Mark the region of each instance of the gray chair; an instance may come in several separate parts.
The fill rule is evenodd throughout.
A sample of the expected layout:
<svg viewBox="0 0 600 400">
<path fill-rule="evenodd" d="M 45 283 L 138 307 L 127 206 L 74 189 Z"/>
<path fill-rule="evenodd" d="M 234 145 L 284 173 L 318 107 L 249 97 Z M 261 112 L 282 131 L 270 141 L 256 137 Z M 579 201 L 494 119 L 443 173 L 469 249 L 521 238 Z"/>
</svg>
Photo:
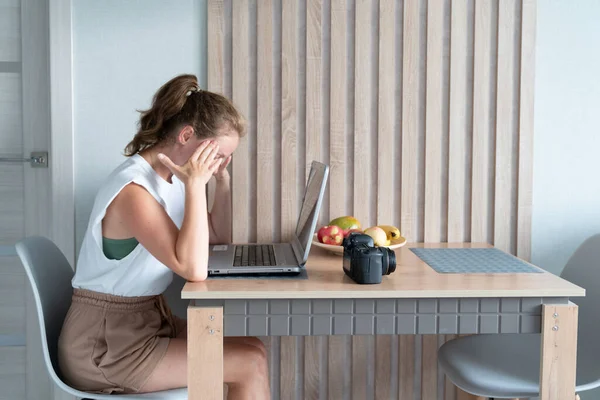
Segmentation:
<svg viewBox="0 0 600 400">
<path fill-rule="evenodd" d="M 448 377 L 456 386 L 469 393 L 479 396 L 498 399 L 539 397 L 539 379 L 541 339 L 540 334 L 516 335 L 473 335 L 449 341 L 440 348 L 438 356 L 439 364 Z M 600 303 L 600 234 L 588 239 L 578 248 L 566 265 L 561 277 L 586 289 L 586 296 L 575 300 L 579 307 L 576 391 L 581 392 L 600 387 L 600 342 L 597 338 L 600 325 L 597 308 Z"/>
<path fill-rule="evenodd" d="M 78 397 L 99 400 L 112 400 L 116 398 L 146 400 L 150 399 L 173 400 L 187 400 L 187 389 L 179 389 L 145 394 L 125 395 L 112 395 L 92 394 L 79 391 L 65 384 L 61 378 L 58 367 L 57 354 L 58 340 L 64 319 L 71 303 L 73 270 L 65 257 L 53 242 L 43 237 L 31 237 L 23 240 L 16 245 L 17 252 L 22 262 L 33 290 L 40 328 L 44 361 L 49 375 L 56 385 L 65 392 Z"/>
</svg>

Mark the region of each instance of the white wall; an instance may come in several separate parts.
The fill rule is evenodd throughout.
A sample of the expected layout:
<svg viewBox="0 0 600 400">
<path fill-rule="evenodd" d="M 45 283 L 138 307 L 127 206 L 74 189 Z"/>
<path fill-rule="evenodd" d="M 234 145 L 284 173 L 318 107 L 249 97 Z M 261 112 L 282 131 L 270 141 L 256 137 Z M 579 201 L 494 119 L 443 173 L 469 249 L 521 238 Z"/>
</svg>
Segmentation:
<svg viewBox="0 0 600 400">
<path fill-rule="evenodd" d="M 535 124 L 532 261 L 552 272 L 559 274 L 573 251 L 588 237 L 600 231 L 600 130 L 598 122 L 600 109 L 600 0 L 539 0 L 538 5 L 538 15 Z M 600 390 L 581 393 L 582 400 L 600 399 Z"/>
<path fill-rule="evenodd" d="M 155 91 L 167 80 L 180 73 L 192 73 L 197 75 L 203 88 L 206 81 L 204 62 L 206 45 L 206 0 L 180 0 L 174 1 L 152 0 L 73 0 L 74 101 L 76 236 L 76 245 L 79 250 L 98 187 L 111 171 L 126 158 L 122 155 L 125 146 L 135 134 L 139 114 L 135 110 L 147 108 Z"/>
<path fill-rule="evenodd" d="M 193 73 L 205 80 L 203 56 L 200 49 L 205 47 L 205 3 L 197 0 L 176 1 L 146 0 L 127 1 L 115 0 L 74 0 L 73 5 L 75 165 L 76 207 L 76 233 L 78 249 L 84 232 L 97 188 L 114 167 L 124 160 L 122 153 L 125 146 L 135 133 L 139 114 L 135 110 L 147 108 L 155 91 L 170 78 L 181 73 Z"/>
<path fill-rule="evenodd" d="M 570 255 L 586 238 L 600 231 L 600 127 L 598 119 L 600 111 L 600 2 L 596 0 L 540 0 L 538 4 L 537 56 L 536 65 L 535 122 L 532 261 L 553 273 L 560 273 Z"/>
</svg>

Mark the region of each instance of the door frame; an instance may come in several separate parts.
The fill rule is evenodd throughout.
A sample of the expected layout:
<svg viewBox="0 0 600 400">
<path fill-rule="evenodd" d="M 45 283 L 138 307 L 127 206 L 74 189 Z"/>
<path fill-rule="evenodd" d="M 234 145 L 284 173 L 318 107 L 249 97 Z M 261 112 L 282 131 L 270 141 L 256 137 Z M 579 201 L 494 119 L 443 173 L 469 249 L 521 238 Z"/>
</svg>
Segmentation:
<svg viewBox="0 0 600 400">
<path fill-rule="evenodd" d="M 50 85 L 51 125 L 50 165 L 52 194 L 52 227 L 51 236 L 54 241 L 61 249 L 73 267 L 75 259 L 75 214 L 74 173 L 73 84 L 72 25 L 72 0 L 49 0 L 49 39 Z"/>
<path fill-rule="evenodd" d="M 23 109 L 23 147 L 25 156 L 31 151 L 49 151 L 49 169 L 42 169 L 25 167 L 25 236 L 43 235 L 54 241 L 74 267 L 75 257 L 75 228 L 73 128 L 72 37 L 72 0 L 51 0 L 47 1 L 21 0 Z M 75 396 L 65 395 L 49 378 L 43 361 L 37 313 L 32 293 L 30 289 L 26 299 L 26 396 L 28 400 L 48 398 L 48 392 L 56 400 L 74 400 Z"/>
<path fill-rule="evenodd" d="M 50 84 L 51 128 L 50 134 L 51 142 L 49 151 L 51 155 L 50 163 L 52 202 L 52 213 L 51 236 L 53 240 L 63 252 L 73 268 L 75 268 L 75 208 L 74 175 L 74 135 L 73 82 L 73 55 L 72 0 L 49 0 L 49 50 Z M 54 400 L 75 400 L 74 396 L 68 395 L 55 386 L 51 388 L 54 393 Z"/>
</svg>

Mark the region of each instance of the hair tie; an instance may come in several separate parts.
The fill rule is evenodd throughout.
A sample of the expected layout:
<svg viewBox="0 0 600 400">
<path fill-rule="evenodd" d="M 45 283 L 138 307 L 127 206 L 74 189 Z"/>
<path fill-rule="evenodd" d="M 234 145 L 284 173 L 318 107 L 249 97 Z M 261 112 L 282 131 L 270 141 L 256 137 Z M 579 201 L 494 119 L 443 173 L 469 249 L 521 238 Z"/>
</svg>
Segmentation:
<svg viewBox="0 0 600 400">
<path fill-rule="evenodd" d="M 193 93 L 196 93 L 200 91 L 200 88 L 198 87 L 194 87 L 193 89 L 189 90 L 186 94 L 187 98 L 188 97 Z"/>
</svg>

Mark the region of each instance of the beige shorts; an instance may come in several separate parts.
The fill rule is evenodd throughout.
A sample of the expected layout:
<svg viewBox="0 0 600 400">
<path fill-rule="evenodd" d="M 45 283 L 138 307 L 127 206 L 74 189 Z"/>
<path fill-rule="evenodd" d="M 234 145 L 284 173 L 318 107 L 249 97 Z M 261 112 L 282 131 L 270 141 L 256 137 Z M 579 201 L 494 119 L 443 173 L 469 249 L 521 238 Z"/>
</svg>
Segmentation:
<svg viewBox="0 0 600 400">
<path fill-rule="evenodd" d="M 165 354 L 170 340 L 178 335 L 185 327 L 185 321 L 173 316 L 162 296 L 128 297 L 115 296 L 86 290 L 75 289 L 71 306 L 67 314 L 58 343 L 58 358 L 60 370 L 66 383 L 79 390 L 95 393 L 135 393 L 141 389 Z"/>
</svg>

